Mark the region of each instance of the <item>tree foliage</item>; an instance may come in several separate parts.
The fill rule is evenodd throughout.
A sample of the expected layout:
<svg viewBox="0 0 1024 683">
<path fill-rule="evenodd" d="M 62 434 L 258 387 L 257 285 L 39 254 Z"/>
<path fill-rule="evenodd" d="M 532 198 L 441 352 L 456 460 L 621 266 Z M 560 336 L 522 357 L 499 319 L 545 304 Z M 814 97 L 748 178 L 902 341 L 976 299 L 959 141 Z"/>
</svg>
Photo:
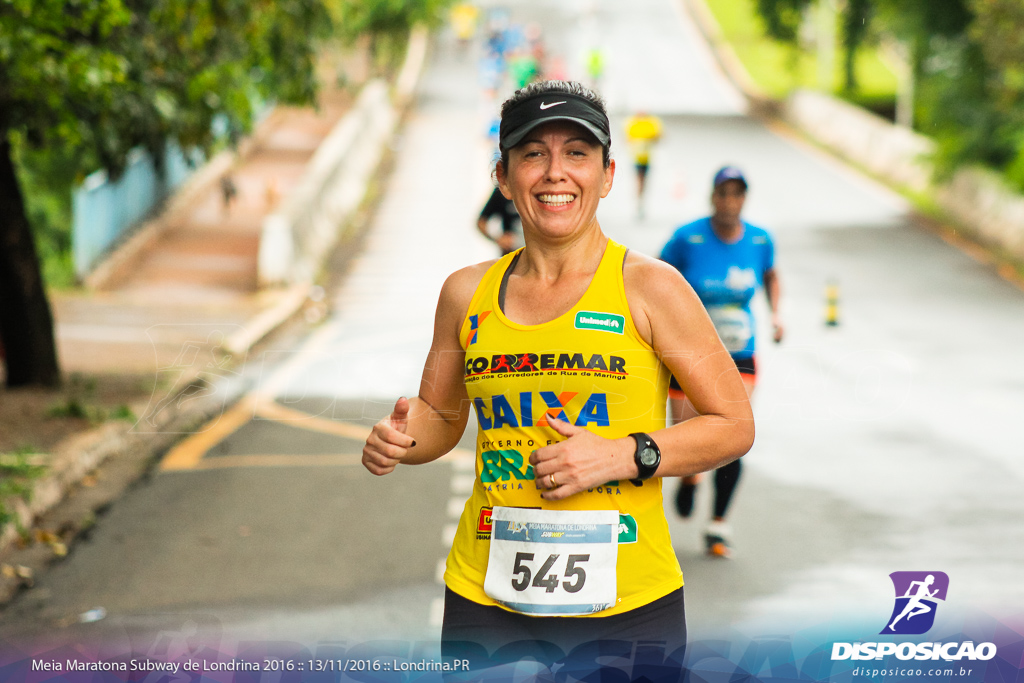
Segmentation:
<svg viewBox="0 0 1024 683">
<path fill-rule="evenodd" d="M 59 378 L 50 312 L 41 280 L 36 249 L 14 158 L 30 148 L 59 149 L 79 174 L 102 168 L 118 174 L 132 149 L 143 145 L 158 161 L 170 140 L 185 148 L 207 148 L 214 142 L 213 121 L 221 117 L 232 132 L 241 133 L 251 126 L 254 102 L 263 99 L 291 102 L 310 102 L 316 89 L 313 65 L 318 39 L 325 36 L 331 21 L 322 0 L 0 0 L 0 336 L 6 348 L 7 384 L 54 384 Z"/>
<path fill-rule="evenodd" d="M 443 11 L 451 4 L 451 0 L 333 0 L 330 4 L 337 25 L 342 38 L 351 41 L 361 36 L 381 36 L 404 37 L 414 25 L 421 23 L 432 25 L 437 23 L 443 15 Z"/>
<path fill-rule="evenodd" d="M 848 0 L 841 17 L 842 27 L 842 40 L 844 51 L 844 90 L 849 93 L 857 92 L 858 86 L 855 66 L 857 52 L 868 36 L 873 7 L 871 0 Z"/>
<path fill-rule="evenodd" d="M 1004 168 L 1009 179 L 1020 189 L 1024 189 L 1024 5 L 1018 0 L 971 0 L 970 6 L 975 18 L 968 31 L 971 42 L 978 46 L 985 67 L 984 80 L 986 99 L 993 116 L 997 121 L 995 138 L 999 141 L 1000 150 L 1008 157 L 1004 162 L 992 164 L 998 168 Z"/>
<path fill-rule="evenodd" d="M 856 88 L 853 66 L 856 50 L 867 40 L 880 37 L 896 40 L 906 48 L 916 88 L 915 111 L 916 127 L 938 141 L 937 166 L 942 175 L 968 163 L 981 163 L 1002 172 L 1024 191 L 1024 2 L 1020 0 L 846 0 L 841 4 L 847 92 Z M 826 0 L 758 0 L 757 6 L 769 35 L 783 40 L 796 41 L 801 20 L 813 2 Z"/>
<path fill-rule="evenodd" d="M 765 25 L 766 32 L 771 37 L 783 42 L 795 43 L 798 38 L 800 29 L 807 9 L 813 4 L 813 0 L 757 0 L 757 11 Z"/>
<path fill-rule="evenodd" d="M 420 24 L 435 26 L 442 18 L 446 9 L 452 4 L 452 0 L 329 0 L 329 7 L 340 38 L 349 44 L 364 36 L 370 39 L 371 50 L 379 61 L 388 59 L 397 55 L 400 46 L 413 26 Z"/>
<path fill-rule="evenodd" d="M 799 41 L 801 29 L 816 0 L 757 0 L 757 11 L 765 25 L 766 34 L 774 39 L 796 46 Z M 841 33 L 844 50 L 844 58 L 845 90 L 851 93 L 857 90 L 856 75 L 854 67 L 858 49 L 863 43 L 869 31 L 869 24 L 873 9 L 871 0 L 847 0 L 841 9 Z"/>
<path fill-rule="evenodd" d="M 29 144 L 57 143 L 87 149 L 91 154 L 82 161 L 89 166 L 119 171 L 129 150 L 142 145 L 158 156 L 169 139 L 184 147 L 208 147 L 213 141 L 212 124 L 215 117 L 225 116 L 231 129 L 240 133 L 251 125 L 253 102 L 261 98 L 306 103 L 315 95 L 315 84 L 312 66 L 317 39 L 329 24 L 324 6 L 316 0 L 0 0 L 0 107 L 11 115 L 7 121 L 0 120 L 0 131 L 23 130 Z"/>
<path fill-rule="evenodd" d="M 107 44 L 114 30 L 126 26 L 131 17 L 120 0 L 88 0 L 72 3 L 61 0 L 0 0 L 0 131 L 23 130 L 31 143 L 40 144 L 55 134 L 78 144 L 90 134 L 76 114 L 89 109 L 102 109 L 111 105 L 115 88 L 126 81 L 128 62 Z"/>
</svg>

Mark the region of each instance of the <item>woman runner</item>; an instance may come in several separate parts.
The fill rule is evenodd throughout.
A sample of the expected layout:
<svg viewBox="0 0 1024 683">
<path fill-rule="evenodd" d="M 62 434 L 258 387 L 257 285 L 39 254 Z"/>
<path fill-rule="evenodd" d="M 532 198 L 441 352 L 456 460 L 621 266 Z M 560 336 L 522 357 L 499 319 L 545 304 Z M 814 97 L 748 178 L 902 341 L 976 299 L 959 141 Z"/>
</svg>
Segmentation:
<svg viewBox="0 0 1024 683">
<path fill-rule="evenodd" d="M 522 88 L 503 104 L 496 175 L 501 192 L 516 203 L 521 218 L 526 246 L 499 259 L 458 270 L 443 285 L 436 313 L 434 335 L 417 398 L 399 398 L 391 415 L 374 426 L 363 450 L 363 463 L 372 474 L 386 475 L 398 465 L 434 461 L 455 447 L 465 430 L 471 407 L 477 416 L 475 480 L 447 561 L 442 655 L 472 657 L 473 668 L 529 656 L 549 664 L 569 655 L 596 663 L 603 643 L 616 642 L 615 656 L 632 658 L 637 641 L 650 641 L 662 649 L 666 666 L 681 666 L 686 634 L 682 573 L 672 547 L 662 506 L 661 477 L 687 475 L 716 468 L 745 454 L 752 444 L 755 426 L 741 378 L 696 295 L 675 268 L 608 240 L 595 217 L 599 202 L 611 189 L 614 175 L 608 119 L 602 100 L 590 90 L 574 82 L 548 81 Z M 700 414 L 691 421 L 665 428 L 668 377 L 676 376 Z"/>
</svg>

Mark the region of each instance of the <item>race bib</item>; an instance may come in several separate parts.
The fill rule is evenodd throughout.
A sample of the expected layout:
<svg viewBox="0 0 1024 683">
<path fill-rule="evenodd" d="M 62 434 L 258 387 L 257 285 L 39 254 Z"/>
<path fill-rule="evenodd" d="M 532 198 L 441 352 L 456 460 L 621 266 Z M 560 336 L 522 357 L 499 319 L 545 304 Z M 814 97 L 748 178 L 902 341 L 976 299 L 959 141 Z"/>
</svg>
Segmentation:
<svg viewBox="0 0 1024 683">
<path fill-rule="evenodd" d="M 751 322 L 751 316 L 743 309 L 737 306 L 708 306 L 707 310 L 721 340 L 728 351 L 732 353 L 743 351 L 747 346 L 753 334 L 753 330 Z"/>
<path fill-rule="evenodd" d="M 510 609 L 526 614 L 571 616 L 591 614 L 613 607 L 616 602 L 616 572 L 619 514 L 617 510 L 581 511 L 559 511 L 501 507 L 494 507 L 492 513 L 492 533 L 484 591 L 488 596 Z"/>
</svg>

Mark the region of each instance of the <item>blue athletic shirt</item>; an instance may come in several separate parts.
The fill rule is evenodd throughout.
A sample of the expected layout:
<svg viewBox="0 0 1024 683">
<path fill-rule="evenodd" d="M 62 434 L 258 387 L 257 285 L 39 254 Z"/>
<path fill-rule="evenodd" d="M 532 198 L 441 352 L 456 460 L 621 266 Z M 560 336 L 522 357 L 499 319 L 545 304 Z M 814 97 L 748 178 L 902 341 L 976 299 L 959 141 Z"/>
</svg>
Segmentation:
<svg viewBox="0 0 1024 683">
<path fill-rule="evenodd" d="M 774 246 L 768 231 L 743 221 L 743 235 L 737 242 L 730 244 L 723 242 L 713 231 L 709 216 L 678 228 L 663 249 L 660 258 L 678 269 L 693 288 L 706 308 L 724 344 L 735 360 L 753 357 L 755 349 L 755 326 L 750 303 L 758 288 L 763 285 L 763 274 L 774 265 Z"/>
</svg>

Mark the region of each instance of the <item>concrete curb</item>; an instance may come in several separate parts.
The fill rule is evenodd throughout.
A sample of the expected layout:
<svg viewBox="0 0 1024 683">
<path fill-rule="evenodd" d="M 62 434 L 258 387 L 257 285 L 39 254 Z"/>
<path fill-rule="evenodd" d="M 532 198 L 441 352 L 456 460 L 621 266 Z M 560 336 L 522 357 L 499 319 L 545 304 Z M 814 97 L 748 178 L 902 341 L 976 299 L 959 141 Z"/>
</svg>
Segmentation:
<svg viewBox="0 0 1024 683">
<path fill-rule="evenodd" d="M 223 409 L 223 401 L 212 399 L 191 402 L 185 407 L 174 406 L 162 411 L 160 422 L 147 432 L 135 432 L 132 423 L 114 422 L 65 439 L 53 449 L 49 475 L 37 485 L 30 504 L 19 506 L 18 513 L 25 527 L 41 531 L 65 547 L 94 524 L 96 516 L 150 469 L 156 457 L 172 445 L 182 433 L 196 429 Z M 33 574 L 62 556 L 53 543 L 33 543 L 21 548 L 14 543 L 18 536 L 14 528 L 8 528 L 3 535 L 0 563 L 21 570 L 12 576 L 5 572 L 0 577 L 0 606 L 9 601 L 23 588 L 31 587 Z M 87 483 L 87 475 L 94 481 Z"/>
<path fill-rule="evenodd" d="M 29 503 L 17 503 L 16 512 L 23 526 L 48 532 L 49 538 L 66 545 L 92 526 L 95 516 L 150 470 L 155 460 L 184 434 L 195 430 L 224 408 L 223 400 L 200 400 L 165 408 L 160 414 L 160 421 L 144 432 L 134 430 L 134 425 L 124 422 L 112 422 L 65 439 L 52 449 L 48 476 L 36 483 Z M 364 155 L 357 187 L 344 190 L 356 199 L 350 212 L 339 216 L 335 236 L 363 201 L 405 111 L 412 102 L 427 53 L 428 31 L 418 26 L 411 34 L 406 58 L 391 95 L 382 89 L 390 113 L 384 135 L 375 139 L 377 149 Z M 19 535 L 12 526 L 0 532 L 0 564 L 15 570 L 0 572 L 0 605 L 5 604 L 23 588 L 32 586 L 31 574 L 60 558 L 52 544 L 36 543 L 20 549 L 15 543 Z M 223 349 L 239 359 L 253 346 L 299 311 L 307 300 L 311 281 L 302 281 L 294 284 L 281 294 L 278 302 L 255 316 L 244 329 L 227 339 Z M 196 383 L 195 375 L 180 380 L 173 392 L 179 396 Z M 202 183 L 213 182 L 220 174 L 204 170 Z M 150 239 L 159 234 L 160 226 L 146 226 Z M 320 257 L 322 263 L 333 242 L 325 245 Z M 91 473 L 96 481 L 91 485 L 82 484 Z M 352 182 L 352 177 L 343 177 L 342 181 Z"/>
<path fill-rule="evenodd" d="M 927 158 L 935 152 L 935 143 L 931 139 L 888 121 L 864 109 L 823 93 L 799 89 L 792 94 L 786 103 L 784 114 L 787 121 L 819 143 L 840 156 L 857 164 L 896 187 L 915 192 L 925 192 L 930 188 L 933 171 Z"/>
<path fill-rule="evenodd" d="M 259 246 L 258 275 L 261 286 L 314 282 L 328 252 L 341 236 L 343 227 L 357 211 L 378 168 L 404 110 L 411 100 L 426 56 L 427 32 L 423 27 L 416 27 L 411 33 L 406 56 L 392 93 L 382 80 L 374 80 L 365 85 L 353 107 L 334 127 L 314 154 L 297 186 L 280 209 L 264 218 Z"/>
<path fill-rule="evenodd" d="M 292 286 L 282 294 L 278 302 L 272 306 L 262 311 L 249 321 L 246 327 L 227 338 L 222 347 L 223 351 L 236 357 L 243 357 L 249 349 L 295 314 L 307 301 L 312 286 L 308 283 L 303 282 Z"/>
<path fill-rule="evenodd" d="M 1012 188 L 995 172 L 978 166 L 960 167 L 947 182 L 934 182 L 935 173 L 931 158 L 936 148 L 935 140 L 894 124 L 860 108 L 823 93 L 797 90 L 787 101 L 784 113 L 786 121 L 841 158 L 862 168 L 892 187 L 928 197 L 971 238 L 1011 259 L 1024 262 L 1024 197 Z"/>
</svg>

